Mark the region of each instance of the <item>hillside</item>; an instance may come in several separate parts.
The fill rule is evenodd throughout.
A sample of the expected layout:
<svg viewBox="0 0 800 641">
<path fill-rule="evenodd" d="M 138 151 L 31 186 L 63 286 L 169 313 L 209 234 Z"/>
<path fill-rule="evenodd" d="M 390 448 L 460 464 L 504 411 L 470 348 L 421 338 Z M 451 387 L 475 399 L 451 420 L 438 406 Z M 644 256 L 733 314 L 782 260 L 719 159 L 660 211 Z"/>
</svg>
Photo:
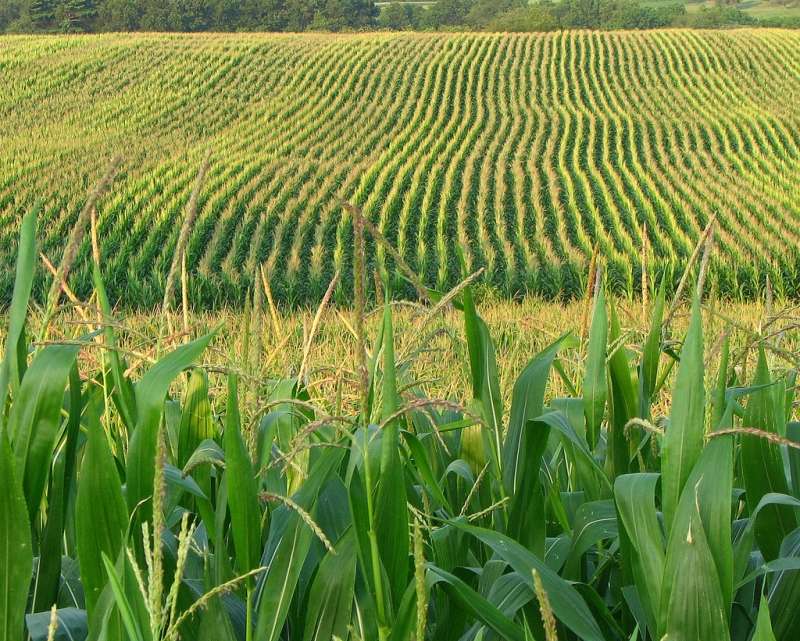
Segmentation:
<svg viewBox="0 0 800 641">
<path fill-rule="evenodd" d="M 645 233 L 649 271 L 676 277 L 713 213 L 718 214 L 717 251 L 709 282 L 721 294 L 747 298 L 757 295 L 767 273 L 778 292 L 800 296 L 800 31 L 740 30 L 711 32 L 671 31 L 527 35 L 431 34 L 299 35 L 129 35 L 2 38 L 0 63 L 0 301 L 10 299 L 18 222 L 23 212 L 42 195 L 46 206 L 40 226 L 44 252 L 55 262 L 86 195 L 115 154 L 123 156 L 123 172 L 97 211 L 104 273 L 111 294 L 131 305 L 149 306 L 159 302 L 186 205 L 207 148 L 213 151 L 187 256 L 194 304 L 209 306 L 241 301 L 260 263 L 267 263 L 276 298 L 294 303 L 319 299 L 336 269 L 350 273 L 353 228 L 339 201 L 340 196 L 362 207 L 427 284 L 442 286 L 459 280 L 458 246 L 463 248 L 470 270 L 485 266 L 490 282 L 508 294 L 531 291 L 548 297 L 579 294 L 595 243 L 606 260 L 611 286 L 621 292 L 638 290 Z M 88 265 L 76 270 L 76 290 L 91 290 Z M 352 286 L 345 277 L 340 296 Z"/>
</svg>

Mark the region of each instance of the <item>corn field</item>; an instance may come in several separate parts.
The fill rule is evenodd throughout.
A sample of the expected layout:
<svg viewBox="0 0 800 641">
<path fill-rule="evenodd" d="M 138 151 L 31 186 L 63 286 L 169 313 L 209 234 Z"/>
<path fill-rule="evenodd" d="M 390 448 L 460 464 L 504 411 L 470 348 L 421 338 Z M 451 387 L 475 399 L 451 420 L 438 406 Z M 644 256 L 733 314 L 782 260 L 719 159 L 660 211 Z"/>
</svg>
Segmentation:
<svg viewBox="0 0 800 641">
<path fill-rule="evenodd" d="M 69 335 L 56 338 L 52 325 L 64 294 L 75 297 L 66 279 L 56 278 L 43 308 L 31 301 L 38 258 L 37 207 L 22 219 L 0 380 L 0 640 L 217 641 L 443 641 L 500 639 L 515 641 L 795 641 L 800 633 L 800 433 L 796 400 L 798 355 L 784 347 L 797 336 L 798 319 L 779 327 L 773 315 L 742 347 L 731 349 L 727 334 L 705 338 L 698 283 L 685 335 L 672 336 L 673 305 L 668 305 L 663 282 L 647 311 L 650 329 L 640 345 L 622 330 L 608 278 L 599 278 L 584 336 L 565 333 L 533 357 L 515 379 L 509 407 L 504 407 L 491 328 L 481 319 L 468 280 L 443 297 L 429 289 L 428 316 L 451 304 L 461 313 L 470 384 L 455 398 L 427 398 L 409 372 L 415 353 L 397 354 L 390 277 L 386 275 L 377 331 L 367 332 L 363 225 L 355 225 L 355 310 L 341 321 L 354 327 L 353 363 L 341 363 L 332 395 L 320 398 L 306 358 L 296 375 L 266 380 L 251 376 L 240 362 L 211 367 L 203 360 L 215 333 L 165 332 L 151 355 L 121 348 L 98 249 L 89 258 L 93 289 Z M 673 401 L 664 416 L 653 401 L 666 393 Z M 556 378 L 566 395 L 551 394 Z M 71 265 L 62 262 L 55 273 L 67 274 Z M 564 361 L 581 362 L 577 375 Z"/>
<path fill-rule="evenodd" d="M 632 296 L 660 281 L 673 290 L 702 231 L 714 219 L 718 246 L 707 272 L 707 291 L 720 297 L 753 300 L 770 284 L 778 297 L 800 297 L 800 34 L 791 31 L 746 29 L 731 31 L 570 32 L 541 35 L 441 34 L 282 35 L 125 35 L 3 38 L 0 50 L 0 301 L 11 301 L 16 240 L 22 215 L 41 199 L 42 252 L 56 263 L 87 195 L 114 156 L 123 156 L 114 188 L 95 203 L 107 295 L 129 307 L 150 308 L 161 301 L 197 170 L 208 156 L 208 169 L 196 197 L 196 216 L 189 229 L 187 259 L 192 304 L 203 308 L 241 306 L 262 265 L 269 272 L 275 302 L 293 305 L 320 302 L 333 273 L 352 274 L 354 226 L 343 201 L 359 207 L 427 286 L 444 291 L 460 281 L 459 249 L 471 273 L 485 267 L 485 280 L 504 295 L 534 294 L 548 299 L 581 297 L 591 255 L 603 256 L 610 292 Z M 368 239 L 366 265 L 394 273 L 395 257 Z M 91 269 L 84 260 L 72 280 L 75 291 L 85 297 L 94 289 Z M 335 301 L 352 301 L 353 279 L 346 275 L 333 293 Z M 397 297 L 415 296 L 414 288 L 399 276 L 390 283 Z M 35 300 L 45 300 L 46 283 L 38 276 L 32 287 Z"/>
</svg>

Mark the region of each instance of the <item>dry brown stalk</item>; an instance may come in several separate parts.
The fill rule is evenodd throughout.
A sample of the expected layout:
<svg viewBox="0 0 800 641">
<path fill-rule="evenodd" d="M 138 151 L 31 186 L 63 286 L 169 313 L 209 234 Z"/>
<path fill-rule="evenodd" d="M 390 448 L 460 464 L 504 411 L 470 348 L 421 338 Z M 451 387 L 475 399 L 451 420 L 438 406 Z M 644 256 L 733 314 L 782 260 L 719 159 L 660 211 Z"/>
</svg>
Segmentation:
<svg viewBox="0 0 800 641">
<path fill-rule="evenodd" d="M 121 161 L 121 157 L 116 157 L 112 161 L 104 176 L 97 184 L 89 196 L 72 229 L 60 263 L 49 292 L 40 337 L 43 338 L 46 334 L 49 322 L 58 304 L 63 287 L 68 280 L 69 274 L 76 258 L 86 231 L 87 223 L 97 202 L 111 184 L 118 172 Z"/>
<path fill-rule="evenodd" d="M 764 439 L 774 444 L 786 446 L 795 449 L 800 449 L 800 442 L 794 441 L 774 433 L 751 427 L 739 427 L 727 429 L 719 430 L 707 434 L 706 438 L 709 439 L 722 436 L 739 434 L 746 436 L 752 436 Z"/>
<path fill-rule="evenodd" d="M 667 326 L 671 323 L 672 319 L 680 304 L 682 295 L 687 283 L 693 267 L 712 232 L 718 214 L 714 214 L 701 235 L 695 248 L 685 268 L 672 302 L 668 312 L 663 322 L 663 326 Z"/>
<path fill-rule="evenodd" d="M 261 280 L 265 295 L 266 295 L 270 312 L 271 319 L 273 326 L 273 330 L 276 336 L 282 337 L 283 335 L 281 328 L 278 311 L 274 302 L 269 281 L 266 274 L 265 265 L 262 264 L 259 268 L 261 276 Z"/>
<path fill-rule="evenodd" d="M 339 277 L 339 272 L 337 271 L 332 279 L 314 316 L 307 340 L 304 345 L 303 353 L 300 368 L 298 375 L 298 383 L 302 382 L 306 369 L 312 343 L 317 332 L 322 315 L 338 283 Z"/>
<path fill-rule="evenodd" d="M 599 246 L 595 243 L 590 261 L 588 272 L 586 292 L 581 321 L 581 332 L 580 337 L 582 342 L 585 336 L 587 328 L 589 314 L 596 275 Z"/>
<path fill-rule="evenodd" d="M 366 342 L 364 322 L 365 295 L 364 288 L 364 267 L 365 257 L 363 227 L 364 223 L 364 217 L 360 215 L 360 210 L 352 209 L 356 213 L 353 217 L 354 222 L 355 244 L 353 267 L 354 271 L 355 314 L 356 350 L 356 362 L 361 388 L 361 405 L 362 417 L 365 422 L 370 420 L 367 415 L 369 387 L 366 350 Z"/>
<path fill-rule="evenodd" d="M 420 299 L 432 303 L 426 287 L 398 252 L 373 223 L 366 218 L 360 208 L 350 203 L 343 199 L 338 199 L 342 207 L 352 215 L 354 219 L 360 221 L 362 228 L 366 228 L 376 241 L 380 243 L 392 257 L 399 268 L 414 286 Z"/>
</svg>

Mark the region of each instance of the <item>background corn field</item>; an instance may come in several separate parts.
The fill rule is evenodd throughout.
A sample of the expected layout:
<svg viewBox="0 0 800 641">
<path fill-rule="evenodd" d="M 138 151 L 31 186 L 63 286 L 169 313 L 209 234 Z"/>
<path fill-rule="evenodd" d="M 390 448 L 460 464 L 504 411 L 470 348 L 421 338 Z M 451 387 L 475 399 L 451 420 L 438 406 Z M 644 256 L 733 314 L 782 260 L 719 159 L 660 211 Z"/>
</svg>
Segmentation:
<svg viewBox="0 0 800 641">
<path fill-rule="evenodd" d="M 702 230 L 716 214 L 718 248 L 708 269 L 708 290 L 725 297 L 755 299 L 769 279 L 777 295 L 800 296 L 800 33 L 780 30 L 668 31 L 634 33 L 570 32 L 541 35 L 433 34 L 301 35 L 122 35 L 59 37 L 4 37 L 0 51 L 0 300 L 10 301 L 20 217 L 35 200 L 45 199 L 41 222 L 43 252 L 56 263 L 88 192 L 115 154 L 125 157 L 114 190 L 96 205 L 103 266 L 109 298 L 132 307 L 151 307 L 162 299 L 186 201 L 207 150 L 211 160 L 189 240 L 187 262 L 194 306 L 241 305 L 260 265 L 266 264 L 277 303 L 319 302 L 336 269 L 343 273 L 334 300 L 352 301 L 353 223 L 339 199 L 359 205 L 428 286 L 446 289 L 459 281 L 458 246 L 464 250 L 469 271 L 486 267 L 486 281 L 507 296 L 529 292 L 547 298 L 580 296 L 594 246 L 604 258 L 611 293 L 640 292 L 643 263 L 653 284 L 665 276 L 669 289 L 675 285 Z M 71 283 L 81 297 L 92 291 L 91 271 L 85 260 Z M 393 259 L 367 239 L 367 262 L 393 269 Z M 396 296 L 413 296 L 413 288 L 399 277 L 391 283 Z M 33 294 L 41 302 L 46 284 L 37 277 Z"/>
</svg>

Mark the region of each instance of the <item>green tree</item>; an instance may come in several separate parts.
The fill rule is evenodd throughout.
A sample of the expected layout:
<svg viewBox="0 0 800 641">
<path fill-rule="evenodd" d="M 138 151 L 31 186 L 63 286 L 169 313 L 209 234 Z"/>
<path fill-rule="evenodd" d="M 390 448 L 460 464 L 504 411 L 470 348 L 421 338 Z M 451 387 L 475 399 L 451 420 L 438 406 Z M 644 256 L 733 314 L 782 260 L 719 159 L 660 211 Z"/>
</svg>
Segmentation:
<svg viewBox="0 0 800 641">
<path fill-rule="evenodd" d="M 55 13 L 56 21 L 60 30 L 65 33 L 80 33 L 91 31 L 93 21 L 96 15 L 96 10 L 92 0 L 64 0 L 56 9 Z"/>
<path fill-rule="evenodd" d="M 97 26 L 98 30 L 118 32 L 133 31 L 139 28 L 140 18 L 140 7 L 139 3 L 128 0 L 106 0 L 99 5 L 98 14 L 98 19 Z"/>
<path fill-rule="evenodd" d="M 385 6 L 381 11 L 379 17 L 379 25 L 384 28 L 395 30 L 401 30 L 409 28 L 412 24 L 412 17 L 410 9 L 410 5 L 398 2 L 394 2 Z"/>
<path fill-rule="evenodd" d="M 466 23 L 476 28 L 484 28 L 494 19 L 500 15 L 514 9 L 524 8 L 528 5 L 526 0 L 477 0 L 471 7 L 466 15 L 465 19 Z"/>
<path fill-rule="evenodd" d="M 473 4 L 468 0 L 439 0 L 436 4 L 432 5 L 425 13 L 425 27 L 437 29 L 443 26 L 456 26 L 466 24 L 466 17 Z"/>
<path fill-rule="evenodd" d="M 55 4 L 54 0 L 32 0 L 29 7 L 29 17 L 34 27 L 38 30 L 48 30 L 53 29 L 55 17 Z"/>
</svg>

